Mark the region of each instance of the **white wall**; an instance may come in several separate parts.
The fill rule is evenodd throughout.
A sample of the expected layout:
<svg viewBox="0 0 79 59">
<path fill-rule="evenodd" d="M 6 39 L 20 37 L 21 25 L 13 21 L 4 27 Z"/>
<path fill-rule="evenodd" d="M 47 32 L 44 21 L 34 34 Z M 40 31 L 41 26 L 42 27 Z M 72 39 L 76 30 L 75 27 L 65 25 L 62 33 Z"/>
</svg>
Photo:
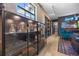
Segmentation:
<svg viewBox="0 0 79 59">
<path fill-rule="evenodd" d="M 79 13 L 79 5 L 76 3 L 57 3 L 59 4 L 55 3 L 57 4 L 53 4 L 55 12 L 57 16 L 62 16 L 74 14 Z"/>
<path fill-rule="evenodd" d="M 56 19 L 58 17 L 69 15 L 79 13 L 79 3 L 41 3 L 41 4 L 46 11 L 52 19 Z"/>
<path fill-rule="evenodd" d="M 16 4 L 18 3 L 4 3 L 5 9 L 5 10 L 13 13 L 18 14 L 16 10 Z M 32 3 L 32 5 L 36 6 L 35 7 L 36 12 L 35 10 L 36 15 L 35 13 L 36 19 L 35 19 L 37 22 L 37 6 L 36 5 Z"/>
<path fill-rule="evenodd" d="M 4 6 L 5 6 L 5 10 L 15 13 L 16 13 L 16 3 L 5 3 Z"/>
</svg>

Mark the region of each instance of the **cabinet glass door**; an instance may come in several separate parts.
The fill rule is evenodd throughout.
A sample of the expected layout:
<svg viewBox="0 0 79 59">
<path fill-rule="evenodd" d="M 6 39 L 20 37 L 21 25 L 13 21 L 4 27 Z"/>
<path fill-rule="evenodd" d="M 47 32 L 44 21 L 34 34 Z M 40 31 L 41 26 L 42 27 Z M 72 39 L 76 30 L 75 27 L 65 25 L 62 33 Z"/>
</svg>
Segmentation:
<svg viewBox="0 0 79 59">
<path fill-rule="evenodd" d="M 39 31 L 38 36 L 38 52 L 40 52 L 44 46 L 45 42 L 45 25 L 41 23 L 38 23 L 38 33 Z"/>
<path fill-rule="evenodd" d="M 2 16 L 0 14 L 0 56 L 2 56 Z"/>
<path fill-rule="evenodd" d="M 37 23 L 35 21 L 29 20 L 28 23 L 28 42 L 29 48 L 28 46 L 29 52 L 29 56 L 37 55 Z"/>
<path fill-rule="evenodd" d="M 4 32 L 5 36 L 5 40 L 4 38 L 5 42 L 4 45 L 5 43 L 5 55 L 8 56 L 14 56 L 27 55 L 27 41 L 28 37 L 27 32 L 27 21 L 26 20 L 28 19 L 24 19 L 24 18 L 12 13 L 8 12 L 4 12 L 5 16 L 4 21 L 5 19 L 5 34 Z"/>
<path fill-rule="evenodd" d="M 45 34 L 45 25 L 43 24 L 41 24 L 41 38 L 43 45 L 42 43 L 42 47 L 45 45 L 47 40 L 46 41 Z"/>
</svg>

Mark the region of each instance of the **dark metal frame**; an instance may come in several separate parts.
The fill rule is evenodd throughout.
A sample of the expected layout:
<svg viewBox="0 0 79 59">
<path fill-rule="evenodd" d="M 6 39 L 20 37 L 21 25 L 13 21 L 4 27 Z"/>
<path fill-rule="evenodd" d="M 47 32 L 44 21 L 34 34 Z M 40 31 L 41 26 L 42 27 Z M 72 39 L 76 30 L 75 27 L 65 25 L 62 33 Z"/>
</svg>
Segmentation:
<svg viewBox="0 0 79 59">
<path fill-rule="evenodd" d="M 34 6 L 30 3 L 28 3 L 34 7 L 34 14 L 27 10 L 19 6 L 16 7 L 18 7 L 31 14 L 32 15 L 34 15 L 34 19 L 36 19 L 35 10 L 35 6 Z"/>
<path fill-rule="evenodd" d="M 28 19 L 19 15 L 18 15 L 14 13 L 3 10 L 2 17 L 3 18 L 2 23 L 2 55 L 5 56 L 5 21 L 6 17 L 5 12 L 11 13 L 15 15 L 19 16 L 28 20 L 31 20 L 29 19 Z M 39 40 L 39 36 L 38 38 L 39 34 L 41 37 L 41 34 L 37 33 L 37 55 L 39 54 L 38 47 L 39 49 L 39 44 L 38 46 Z M 37 31 L 38 33 L 38 23 L 40 22 L 33 20 L 30 21 L 36 22 L 37 26 Z M 27 45 L 28 45 L 28 39 L 27 41 Z M 29 57 L 29 52 L 27 53 L 28 55 Z M 28 22 L 27 21 L 27 23 L 28 23 Z M 28 30 L 27 29 L 27 31 L 28 31 Z M 40 37 L 40 39 L 41 39 L 41 38 Z M 28 48 L 29 47 L 27 47 L 27 48 Z"/>
</svg>

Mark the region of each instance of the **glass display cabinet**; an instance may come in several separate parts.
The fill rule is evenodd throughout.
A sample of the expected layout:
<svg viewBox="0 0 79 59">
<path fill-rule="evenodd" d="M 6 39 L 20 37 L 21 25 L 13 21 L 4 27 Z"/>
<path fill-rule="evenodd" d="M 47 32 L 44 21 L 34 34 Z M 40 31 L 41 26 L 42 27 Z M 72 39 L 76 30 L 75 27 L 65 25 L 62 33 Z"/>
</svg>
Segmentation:
<svg viewBox="0 0 79 59">
<path fill-rule="evenodd" d="M 40 45 L 41 39 L 41 24 L 42 23 L 38 22 L 38 48 L 37 46 L 38 50 L 38 54 L 41 48 L 41 43 Z"/>
<path fill-rule="evenodd" d="M 5 33 L 4 31 L 5 35 L 4 37 L 5 37 L 4 41 L 6 42 L 4 42 L 5 46 L 5 50 L 4 48 L 5 52 L 5 55 L 9 56 L 14 55 L 27 55 L 27 50 L 26 52 L 27 46 L 28 33 L 27 32 L 28 30 L 27 23 L 28 25 L 27 21 L 28 23 L 27 19 L 25 19 L 15 14 L 10 13 L 8 12 L 4 12 L 5 17 L 4 22 L 5 20 Z"/>
<path fill-rule="evenodd" d="M 42 23 L 41 26 L 41 40 L 43 41 L 43 45 L 44 47 L 47 42 L 45 41 L 47 41 L 45 35 L 45 24 Z"/>
<path fill-rule="evenodd" d="M 38 55 L 40 51 L 44 46 L 45 42 L 44 44 L 45 40 L 45 25 L 39 22 L 32 20 L 26 18 L 16 14 L 6 11 L 4 11 L 4 15 L 3 20 L 4 24 L 3 28 L 4 26 L 4 33 L 3 31 L 4 36 L 3 34 L 4 39 L 3 37 L 3 43 L 2 41 L 3 45 L 3 48 L 4 46 L 3 51 L 2 53 L 7 56 L 21 56 L 19 55 L 24 56 L 31 56 Z"/>
<path fill-rule="evenodd" d="M 28 39 L 28 43 L 29 47 L 28 46 L 29 52 L 28 54 L 31 56 L 32 55 L 37 55 L 38 50 L 37 49 L 37 43 L 38 45 L 37 40 L 38 35 L 36 34 L 38 34 L 37 27 L 37 22 L 35 21 L 29 20 L 28 23 L 28 37 L 29 35 Z"/>
<path fill-rule="evenodd" d="M 2 16 L 0 14 L 0 57 L 2 54 Z"/>
<path fill-rule="evenodd" d="M 38 22 L 38 33 L 39 31 L 38 36 L 38 52 L 42 51 L 41 50 L 45 45 L 45 25 L 42 23 Z"/>
<path fill-rule="evenodd" d="M 45 16 L 45 34 L 46 38 L 50 36 L 51 34 L 51 22 L 48 18 L 48 17 Z"/>
</svg>

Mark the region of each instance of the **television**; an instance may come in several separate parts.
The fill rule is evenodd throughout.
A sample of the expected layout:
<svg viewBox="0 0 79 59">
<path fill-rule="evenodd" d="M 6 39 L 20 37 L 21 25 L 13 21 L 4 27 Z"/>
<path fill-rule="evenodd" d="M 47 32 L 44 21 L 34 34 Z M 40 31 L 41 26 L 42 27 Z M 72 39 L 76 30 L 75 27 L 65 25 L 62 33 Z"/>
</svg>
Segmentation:
<svg viewBox="0 0 79 59">
<path fill-rule="evenodd" d="M 76 23 L 76 22 L 72 24 L 70 24 L 66 22 L 62 22 L 61 27 L 62 28 L 77 28 Z"/>
<path fill-rule="evenodd" d="M 66 17 L 65 16 L 64 21 L 69 22 L 70 21 L 74 21 L 75 19 L 75 17 L 73 16 L 69 16 L 71 17 Z"/>
<path fill-rule="evenodd" d="M 75 28 L 79 27 L 79 25 L 77 23 L 78 18 L 75 16 L 67 16 L 69 17 L 65 17 L 63 22 L 61 24 L 61 28 Z"/>
</svg>

